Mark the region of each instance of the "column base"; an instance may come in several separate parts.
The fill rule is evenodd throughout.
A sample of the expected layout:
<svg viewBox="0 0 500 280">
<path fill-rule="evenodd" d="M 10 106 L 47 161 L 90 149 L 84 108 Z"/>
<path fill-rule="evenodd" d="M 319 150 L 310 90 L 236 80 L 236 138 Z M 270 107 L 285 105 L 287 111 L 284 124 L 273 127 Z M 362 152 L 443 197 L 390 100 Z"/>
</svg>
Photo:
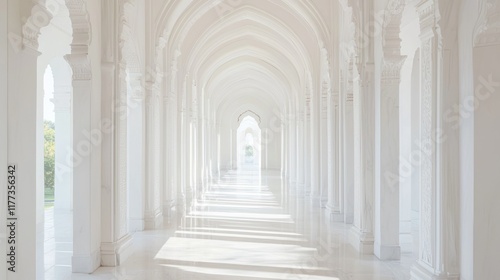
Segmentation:
<svg viewBox="0 0 500 280">
<path fill-rule="evenodd" d="M 83 273 L 88 274 L 93 273 L 96 269 L 100 267 L 101 259 L 100 251 L 96 250 L 90 254 L 74 255 L 72 257 L 72 272 L 75 273 Z"/>
<path fill-rule="evenodd" d="M 145 220 L 143 219 L 135 219 L 131 218 L 130 220 L 129 218 L 129 231 L 132 232 L 139 232 L 144 230 L 145 228 Z"/>
<path fill-rule="evenodd" d="M 133 245 L 132 247 L 133 242 L 132 237 L 128 234 L 127 234 L 117 242 L 109 243 L 101 243 L 101 265 L 108 267 L 115 267 L 120 265 L 125 262 L 126 259 L 132 254 L 133 250 Z"/>
<path fill-rule="evenodd" d="M 318 205 L 320 208 L 321 206 L 321 196 L 319 195 L 314 194 L 310 194 L 310 199 L 311 203 Z"/>
<path fill-rule="evenodd" d="M 401 254 L 401 249 L 399 245 L 395 245 L 391 246 L 387 245 L 383 245 L 376 243 L 374 245 L 374 252 L 375 256 L 381 260 L 400 260 Z"/>
<path fill-rule="evenodd" d="M 444 275 L 436 275 L 433 273 L 431 268 L 426 265 L 419 262 L 416 263 L 416 264 L 412 266 L 410 274 L 411 276 L 410 280 L 458 280 L 460 279 L 460 275 L 458 274 Z"/>
<path fill-rule="evenodd" d="M 176 204 L 175 200 L 171 200 L 169 201 L 165 201 L 163 205 L 163 207 L 162 214 L 164 218 L 168 221 L 171 217 L 173 210 L 173 206 L 174 208 Z"/>
<path fill-rule="evenodd" d="M 352 214 L 344 214 L 344 222 L 347 224 L 353 224 L 354 220 L 354 215 Z"/>
<path fill-rule="evenodd" d="M 163 216 L 160 211 L 153 216 L 147 217 L 145 220 L 145 229 L 148 230 L 152 230 L 157 229 L 162 226 L 163 220 Z"/>
<path fill-rule="evenodd" d="M 359 229 L 354 226 L 350 229 L 349 234 L 349 241 L 352 246 L 361 254 L 366 255 L 373 255 L 374 253 L 374 237 L 365 233 L 361 233 Z"/>
<path fill-rule="evenodd" d="M 330 221 L 333 222 L 344 222 L 344 214 L 339 211 L 336 207 L 330 204 L 327 204 L 325 209 L 326 213 L 330 215 Z"/>
</svg>

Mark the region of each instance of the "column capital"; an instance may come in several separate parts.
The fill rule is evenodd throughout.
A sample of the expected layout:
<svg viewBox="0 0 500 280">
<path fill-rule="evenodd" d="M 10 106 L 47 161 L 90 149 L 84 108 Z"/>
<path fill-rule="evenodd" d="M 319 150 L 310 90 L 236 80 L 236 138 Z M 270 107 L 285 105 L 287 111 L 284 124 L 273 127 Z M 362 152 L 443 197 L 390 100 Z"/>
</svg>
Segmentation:
<svg viewBox="0 0 500 280">
<path fill-rule="evenodd" d="M 382 84 L 385 85 L 399 84 L 400 80 L 400 75 L 402 67 L 407 57 L 405 56 L 396 55 L 394 56 L 385 57 L 383 61 L 382 78 Z"/>
<path fill-rule="evenodd" d="M 64 57 L 69 64 L 72 69 L 73 73 L 73 80 L 91 80 L 92 78 L 92 72 L 91 63 L 89 59 L 87 54 L 69 54 Z"/>
<path fill-rule="evenodd" d="M 416 4 L 416 9 L 419 16 L 421 34 L 420 36 L 422 41 L 428 40 L 436 35 L 436 28 L 437 24 L 440 19 L 439 9 L 438 5 L 435 0 L 422 0 Z"/>
</svg>

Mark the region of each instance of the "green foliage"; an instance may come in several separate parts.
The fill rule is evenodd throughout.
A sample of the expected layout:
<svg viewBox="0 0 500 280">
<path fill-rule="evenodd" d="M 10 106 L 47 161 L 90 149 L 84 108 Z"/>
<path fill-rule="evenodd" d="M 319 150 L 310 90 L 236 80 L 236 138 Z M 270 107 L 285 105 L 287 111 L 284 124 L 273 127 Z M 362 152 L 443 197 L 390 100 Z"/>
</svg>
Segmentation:
<svg viewBox="0 0 500 280">
<path fill-rule="evenodd" d="M 44 140 L 45 138 L 44 147 L 44 172 L 45 188 L 50 188 L 50 189 L 54 188 L 55 182 L 55 122 L 45 120 L 44 123 Z"/>
<path fill-rule="evenodd" d="M 247 145 L 245 148 L 245 156 L 248 157 L 252 157 L 254 154 L 254 150 L 252 146 L 251 145 Z"/>
</svg>

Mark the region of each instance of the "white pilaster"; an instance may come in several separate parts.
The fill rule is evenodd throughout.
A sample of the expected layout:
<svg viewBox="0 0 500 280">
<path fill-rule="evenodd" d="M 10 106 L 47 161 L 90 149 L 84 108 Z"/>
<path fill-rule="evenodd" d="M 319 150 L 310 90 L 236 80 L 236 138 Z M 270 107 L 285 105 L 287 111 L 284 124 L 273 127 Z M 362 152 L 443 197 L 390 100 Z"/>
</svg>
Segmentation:
<svg viewBox="0 0 500 280">
<path fill-rule="evenodd" d="M 101 103 L 94 100 L 92 82 L 92 75 L 90 61 L 86 54 L 72 53 L 65 57 L 73 70 L 73 103 L 79 105 L 73 107 L 73 114 L 79 118 L 73 118 L 73 154 L 72 158 L 73 172 L 73 207 L 74 211 L 73 226 L 73 247 L 72 268 L 73 272 L 82 273 L 91 273 L 101 265 L 99 242 L 96 238 L 100 231 L 100 205 L 96 206 L 94 201 L 101 201 L 100 186 L 96 187 L 93 181 L 94 176 L 100 176 L 100 164 L 96 165 L 95 161 L 100 160 L 101 153 L 99 148 L 104 134 L 112 132 L 112 122 L 102 122 L 100 127 L 95 127 L 92 116 L 96 113 L 94 103 Z"/>
<path fill-rule="evenodd" d="M 320 174 L 320 130 L 320 93 L 314 91 L 310 104 L 311 108 L 310 115 L 310 136 L 309 134 L 310 141 L 310 146 L 306 147 L 310 150 L 310 177 L 311 191 L 310 193 L 312 202 L 319 205 L 320 199 L 320 185 L 321 181 Z"/>
<path fill-rule="evenodd" d="M 454 104 L 452 100 L 457 93 L 453 92 L 448 93 L 443 86 L 443 39 L 439 25 L 440 19 L 440 2 L 432 0 L 421 0 L 416 7 L 420 18 L 421 36 L 421 83 L 420 116 L 421 120 L 420 129 L 420 157 L 421 161 L 420 184 L 421 197 L 420 202 L 420 227 L 418 260 L 411 270 L 411 279 L 425 280 L 432 279 L 460 279 L 458 236 L 458 219 L 459 215 L 458 198 L 457 179 L 458 159 L 453 159 L 453 153 L 458 152 L 452 148 L 457 146 L 454 137 L 455 132 L 449 129 L 451 125 L 443 117 L 444 113 Z M 452 78 L 457 74 L 448 73 Z M 454 87 L 454 83 L 449 83 Z"/>
<path fill-rule="evenodd" d="M 376 147 L 379 151 L 376 155 L 376 160 L 377 168 L 375 188 L 375 226 L 374 230 L 375 244 L 374 252 L 377 257 L 383 260 L 400 259 L 399 231 L 399 94 L 400 72 L 405 57 L 398 56 L 384 57 L 382 68 L 382 73 L 381 90 L 379 98 L 379 105 L 377 115 Z"/>
<path fill-rule="evenodd" d="M 73 206 L 72 189 L 72 170 L 67 165 L 67 160 L 71 155 L 70 144 L 72 140 L 71 133 L 72 118 L 71 109 L 71 88 L 62 89 L 60 88 L 54 92 L 54 97 L 51 101 L 54 103 L 55 121 L 56 126 L 55 135 L 56 142 L 55 153 L 55 164 L 56 168 L 55 177 L 55 204 L 54 206 L 56 211 L 71 211 Z"/>
<path fill-rule="evenodd" d="M 343 194 L 344 206 L 344 222 L 347 224 L 352 224 L 354 217 L 354 129 L 354 112 L 353 103 L 352 86 L 348 86 L 347 93 L 345 99 L 344 116 L 343 139 L 344 146 L 343 153 L 343 158 L 344 160 L 342 164 L 344 165 L 343 172 L 344 184 L 343 188 L 344 190 Z"/>
<path fill-rule="evenodd" d="M 373 97 L 373 65 L 364 65 L 360 67 L 365 69 L 360 76 L 358 66 L 355 66 L 354 91 L 354 141 L 355 145 L 354 156 L 355 181 L 354 188 L 355 197 L 354 218 L 353 226 L 350 233 L 350 242 L 361 254 L 373 254 L 374 250 L 373 222 L 374 214 L 374 203 L 373 199 L 374 195 L 374 171 L 373 167 L 374 155 L 375 107 L 375 101 Z"/>
</svg>

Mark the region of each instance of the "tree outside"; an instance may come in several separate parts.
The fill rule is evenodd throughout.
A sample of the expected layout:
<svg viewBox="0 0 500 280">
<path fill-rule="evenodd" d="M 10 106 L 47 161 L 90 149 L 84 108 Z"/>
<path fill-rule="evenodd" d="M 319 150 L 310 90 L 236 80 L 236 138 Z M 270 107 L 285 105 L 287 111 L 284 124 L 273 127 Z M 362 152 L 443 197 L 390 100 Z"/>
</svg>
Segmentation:
<svg viewBox="0 0 500 280">
<path fill-rule="evenodd" d="M 55 123 L 46 119 L 44 122 L 44 179 L 45 203 L 45 207 L 52 207 L 54 199 L 55 175 Z"/>
</svg>

